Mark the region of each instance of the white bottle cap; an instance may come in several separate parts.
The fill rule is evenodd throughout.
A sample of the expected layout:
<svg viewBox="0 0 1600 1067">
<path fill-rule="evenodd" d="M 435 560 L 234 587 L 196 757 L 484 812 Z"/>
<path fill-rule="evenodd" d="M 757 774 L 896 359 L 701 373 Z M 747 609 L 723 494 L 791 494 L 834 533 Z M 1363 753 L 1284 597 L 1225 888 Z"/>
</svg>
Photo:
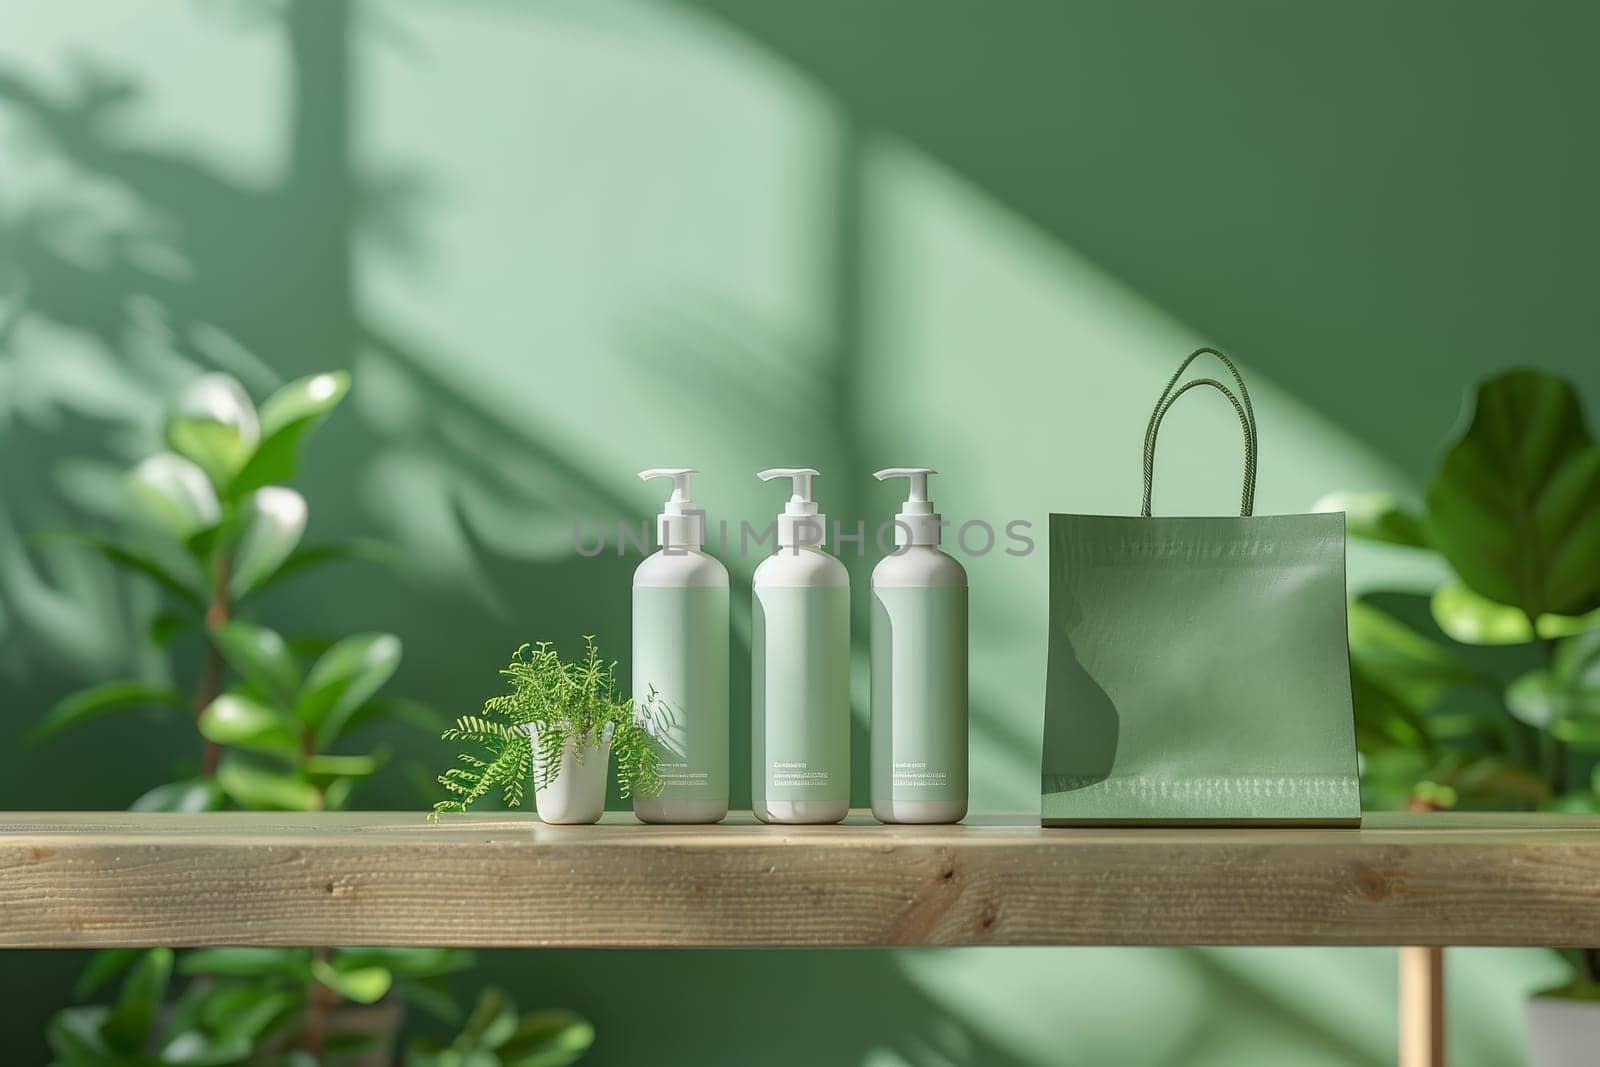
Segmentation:
<svg viewBox="0 0 1600 1067">
<path fill-rule="evenodd" d="M 826 516 L 818 512 L 817 506 L 811 497 L 811 478 L 820 476 L 818 470 L 807 468 L 774 468 L 758 472 L 757 477 L 765 481 L 781 477 L 792 478 L 793 490 L 783 512 L 777 519 L 779 547 L 823 546 L 825 540 Z"/>
<path fill-rule="evenodd" d="M 661 513 L 657 517 L 657 544 L 663 547 L 686 548 L 699 548 L 705 541 L 705 512 L 693 506 L 690 483 L 691 476 L 698 472 L 691 468 L 652 468 L 639 472 L 638 477 L 644 481 L 665 477 L 673 478 L 673 490 Z"/>
<path fill-rule="evenodd" d="M 910 484 L 908 497 L 895 517 L 895 542 L 897 546 L 916 545 L 938 546 L 942 538 L 942 516 L 934 511 L 927 490 L 927 476 L 938 472 L 930 468 L 888 468 L 874 472 L 874 477 L 880 481 L 895 477 L 907 477 Z"/>
</svg>

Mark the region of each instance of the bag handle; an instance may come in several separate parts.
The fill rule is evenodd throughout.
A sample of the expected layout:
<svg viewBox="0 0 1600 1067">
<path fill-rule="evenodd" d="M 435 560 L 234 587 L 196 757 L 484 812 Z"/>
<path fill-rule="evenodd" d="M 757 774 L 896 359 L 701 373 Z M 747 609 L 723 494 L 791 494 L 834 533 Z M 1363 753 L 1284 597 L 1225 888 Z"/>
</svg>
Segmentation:
<svg viewBox="0 0 1600 1067">
<path fill-rule="evenodd" d="M 1182 394 L 1197 386 L 1207 386 L 1217 389 L 1230 401 L 1239 418 L 1245 441 L 1245 466 L 1240 508 L 1241 518 L 1253 515 L 1258 452 L 1258 439 L 1255 417 L 1247 389 L 1241 375 L 1231 360 L 1215 348 L 1201 347 L 1187 356 L 1164 388 L 1150 419 L 1144 439 L 1142 517 L 1150 517 L 1155 453 L 1160 424 L 1171 407 Z M 1174 389 L 1179 380 L 1194 360 L 1203 355 L 1213 355 L 1226 366 L 1238 388 L 1237 395 L 1222 382 L 1209 378 L 1194 379 Z"/>
</svg>

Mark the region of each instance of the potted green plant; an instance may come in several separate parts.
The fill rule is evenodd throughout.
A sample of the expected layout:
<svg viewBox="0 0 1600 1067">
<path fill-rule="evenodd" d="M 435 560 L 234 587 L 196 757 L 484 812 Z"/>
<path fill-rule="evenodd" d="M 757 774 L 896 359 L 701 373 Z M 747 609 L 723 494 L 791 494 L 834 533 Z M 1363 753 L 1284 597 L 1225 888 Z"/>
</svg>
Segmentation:
<svg viewBox="0 0 1600 1067">
<path fill-rule="evenodd" d="M 1365 806 L 1417 810 L 1505 808 L 1600 813 L 1600 499 L 1600 450 L 1586 426 L 1580 400 L 1569 382 L 1536 370 L 1517 370 L 1481 383 L 1467 425 L 1443 456 L 1420 512 L 1383 493 L 1339 493 L 1318 506 L 1346 512 L 1350 535 L 1434 553 L 1451 576 L 1427 593 L 1373 593 L 1350 605 L 1351 656 Z M 1569 950 L 1572 981 L 1534 996 L 1527 1012 L 1536 1063 L 1569 1063 L 1560 1050 L 1600 1048 L 1600 950 Z"/>
<path fill-rule="evenodd" d="M 609 762 L 615 757 L 621 795 L 656 795 L 661 787 L 658 753 L 643 723 L 648 708 L 636 713 L 633 700 L 622 697 L 616 679 L 616 661 L 603 662 L 593 636 L 586 634 L 583 656 L 565 662 L 548 642 L 521 646 L 501 673 L 512 691 L 487 699 L 480 714 L 462 717 L 442 734 L 443 741 L 474 743 L 482 752 L 459 752 L 456 765 L 437 779 L 453 797 L 435 805 L 434 817 L 446 812 L 462 812 L 497 789 L 508 806 L 520 806 L 528 778 L 533 778 L 536 812 L 545 823 L 592 824 L 603 815 Z"/>
</svg>

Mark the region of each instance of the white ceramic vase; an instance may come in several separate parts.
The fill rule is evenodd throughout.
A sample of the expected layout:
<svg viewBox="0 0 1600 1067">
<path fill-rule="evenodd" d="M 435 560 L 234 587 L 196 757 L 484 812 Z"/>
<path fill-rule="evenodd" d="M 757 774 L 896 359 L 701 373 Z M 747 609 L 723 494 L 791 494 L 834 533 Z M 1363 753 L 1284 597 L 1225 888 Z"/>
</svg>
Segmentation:
<svg viewBox="0 0 1600 1067">
<path fill-rule="evenodd" d="M 549 824 L 592 824 L 599 820 L 604 811 L 609 762 L 609 737 L 598 743 L 592 741 L 583 749 L 580 763 L 577 746 L 569 739 L 564 743 L 560 771 L 543 786 L 545 759 L 536 733 L 529 727 L 534 753 L 535 808 L 540 819 Z"/>
<path fill-rule="evenodd" d="M 1600 1051 L 1600 1001 L 1553 997 L 1532 997 L 1527 1001 L 1526 1014 L 1529 1038 L 1530 1063 L 1535 1067 L 1590 1067 L 1597 1062 Z"/>
</svg>

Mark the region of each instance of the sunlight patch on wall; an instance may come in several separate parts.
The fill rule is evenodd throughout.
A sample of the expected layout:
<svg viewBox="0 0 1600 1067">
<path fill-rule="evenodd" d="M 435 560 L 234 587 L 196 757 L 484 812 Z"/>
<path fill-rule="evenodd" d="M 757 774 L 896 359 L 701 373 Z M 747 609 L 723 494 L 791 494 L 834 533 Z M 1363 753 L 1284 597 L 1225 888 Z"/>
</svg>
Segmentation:
<svg viewBox="0 0 1600 1067">
<path fill-rule="evenodd" d="M 941 469 L 935 497 L 948 519 L 1028 520 L 1039 551 L 1019 560 L 998 550 L 968 562 L 973 584 L 973 682 L 976 717 L 974 806 L 981 810 L 1032 810 L 1035 806 L 1044 681 L 1046 600 L 1044 538 L 1050 511 L 1137 514 L 1140 496 L 1142 439 L 1151 408 L 1182 356 L 1207 339 L 907 143 L 878 135 L 868 151 L 865 351 L 872 354 L 867 388 L 873 395 L 872 444 Z M 1403 479 L 1374 452 L 1254 371 L 1249 351 L 1234 352 L 1250 386 L 1262 433 L 1259 512 L 1300 512 L 1329 489 L 1346 486 L 1403 486 Z M 1158 455 L 1155 506 L 1157 514 L 1227 514 L 1237 508 L 1242 467 L 1241 430 L 1221 397 L 1186 398 L 1165 423 Z M 1212 363 L 1201 373 L 1227 376 Z"/>
</svg>

